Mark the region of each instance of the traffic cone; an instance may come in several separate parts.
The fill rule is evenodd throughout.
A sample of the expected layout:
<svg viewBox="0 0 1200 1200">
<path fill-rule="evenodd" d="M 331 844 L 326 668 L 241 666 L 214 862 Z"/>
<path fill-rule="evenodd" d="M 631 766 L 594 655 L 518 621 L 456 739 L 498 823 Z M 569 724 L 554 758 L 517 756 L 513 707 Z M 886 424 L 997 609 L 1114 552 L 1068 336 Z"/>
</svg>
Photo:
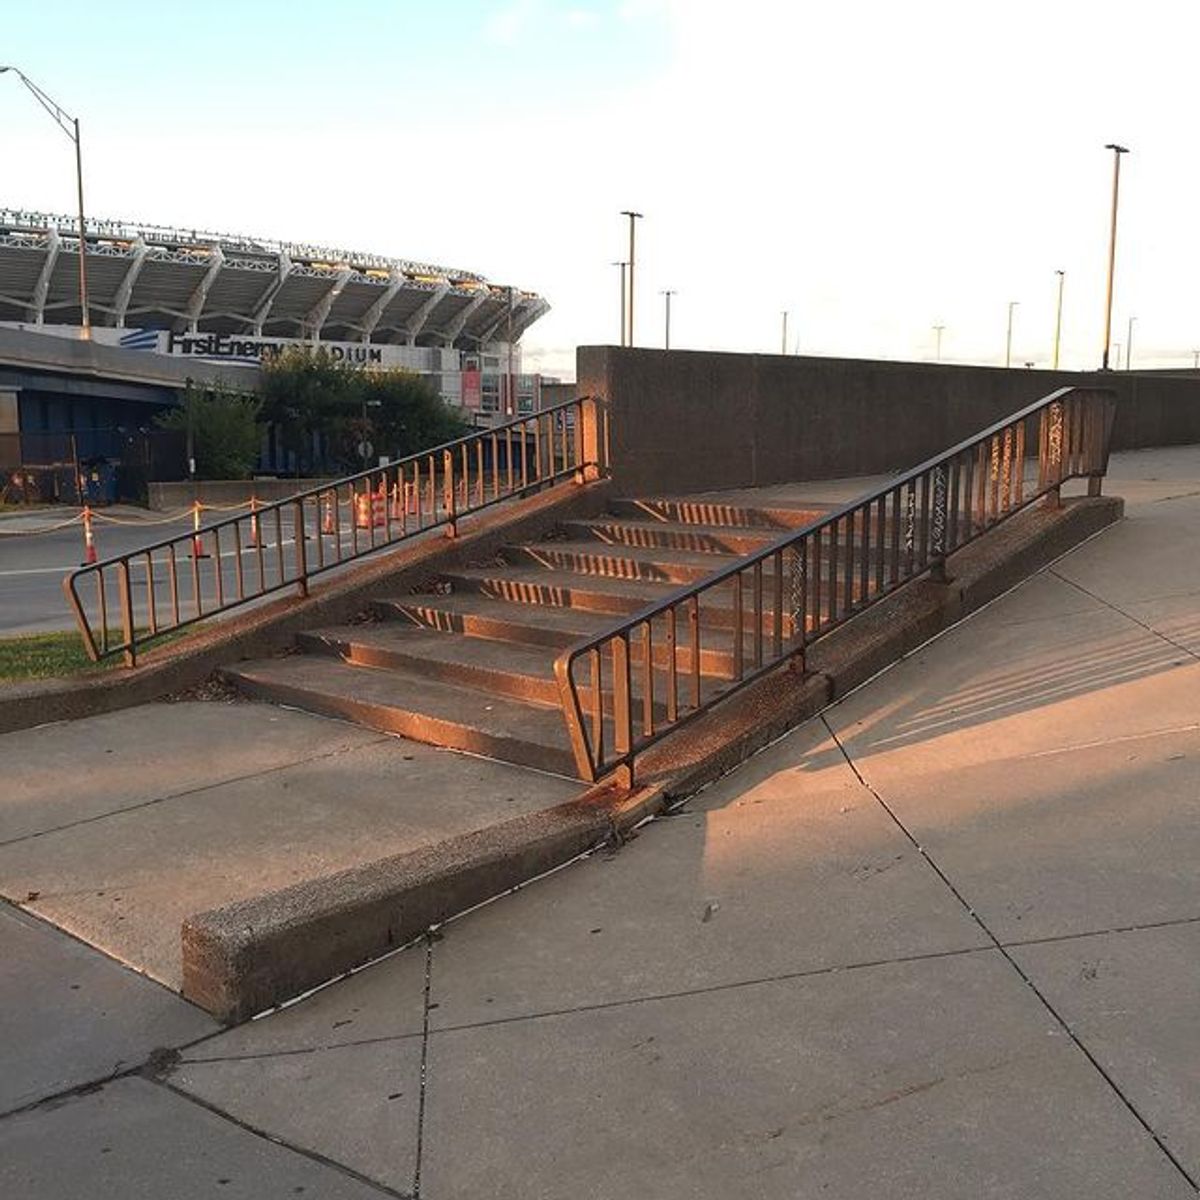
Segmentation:
<svg viewBox="0 0 1200 1200">
<path fill-rule="evenodd" d="M 195 559 L 209 558 L 209 554 L 205 551 L 200 531 L 202 506 L 200 500 L 195 500 L 193 507 L 193 529 L 191 557 Z"/>
<path fill-rule="evenodd" d="M 98 558 L 95 546 L 92 524 L 92 516 L 90 507 L 85 505 L 82 511 L 85 553 L 84 560 L 81 566 L 93 565 L 98 562 Z"/>
<path fill-rule="evenodd" d="M 256 496 L 252 495 L 250 502 L 250 526 L 249 537 L 247 543 L 247 548 L 256 548 L 260 545 L 259 530 L 259 521 L 257 513 L 257 508 L 258 504 Z"/>
<path fill-rule="evenodd" d="M 328 495 L 323 498 L 323 512 L 321 532 L 327 535 L 336 535 L 336 527 L 334 517 L 333 508 L 330 502 Z"/>
</svg>

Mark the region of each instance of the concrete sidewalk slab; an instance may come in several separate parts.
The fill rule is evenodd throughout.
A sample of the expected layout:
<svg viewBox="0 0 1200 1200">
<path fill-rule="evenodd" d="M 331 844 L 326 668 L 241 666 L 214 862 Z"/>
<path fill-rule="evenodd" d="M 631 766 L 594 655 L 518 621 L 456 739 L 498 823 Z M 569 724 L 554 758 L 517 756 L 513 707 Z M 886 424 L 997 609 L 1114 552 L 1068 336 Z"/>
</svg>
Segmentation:
<svg viewBox="0 0 1200 1200">
<path fill-rule="evenodd" d="M 24 1200 L 61 1200 L 65 1197 L 85 1197 L 89 1200 L 209 1200 L 295 1200 L 299 1196 L 336 1200 L 374 1200 L 380 1192 L 338 1166 L 317 1161 L 241 1127 L 145 1079 L 131 1078 L 109 1083 L 91 1093 L 48 1107 L 33 1109 L 0 1122 L 0 1194 Z"/>
<path fill-rule="evenodd" d="M 578 784 L 504 764 L 447 752 L 266 705 L 203 703 L 185 706 L 153 705 L 106 715 L 108 739 L 129 752 L 147 728 L 152 741 L 143 747 L 148 777 L 140 805 L 0 847 L 0 893 L 175 989 L 181 984 L 180 929 L 184 919 L 195 912 L 425 844 L 566 800 L 578 792 Z M 270 730 L 271 752 L 247 751 L 260 770 L 210 787 L 198 784 L 213 747 L 246 743 L 256 730 Z M 44 798 L 56 825 L 70 818 L 54 769 L 39 786 L 36 753 L 26 760 L 25 825 Z M 172 717 L 194 723 L 187 739 L 191 789 L 170 793 L 176 750 L 164 724 Z M 111 807 L 119 798 L 118 775 L 103 780 Z M 154 779 L 169 790 L 158 803 L 145 803 Z M 126 771 L 134 771 L 132 755 L 126 754 Z M 285 753 L 301 761 L 285 766 Z"/>
<path fill-rule="evenodd" d="M 105 1076 L 124 1071 L 146 1061 L 155 1050 L 176 1047 L 219 1030 L 213 1019 L 158 985 L 136 975 L 40 921 L 0 903 L 0 1044 L 3 1064 L 0 1074 L 0 1112 L 10 1111 Z"/>
<path fill-rule="evenodd" d="M 173 704 L 157 704 L 0 735 L 0 775 L 6 782 L 0 798 L 0 843 L 84 821 L 203 787 L 257 774 L 381 740 L 379 734 L 346 724 L 260 705 L 188 702 Z"/>
<path fill-rule="evenodd" d="M 543 880 L 499 903 L 446 926 L 436 950 L 431 993 L 439 1006 L 430 1019 L 434 1029 L 600 1003 L 610 1003 L 771 976 L 986 945 L 987 940 L 841 761 L 825 769 L 817 782 L 788 765 L 800 757 L 826 754 L 830 741 L 809 725 L 754 760 L 762 781 L 744 786 L 741 772 L 717 784 L 681 814 L 645 827 L 638 839 L 614 856 L 597 855 L 568 872 Z"/>
<path fill-rule="evenodd" d="M 186 1063 L 170 1076 L 172 1084 L 237 1119 L 295 1146 L 350 1166 L 371 1179 L 405 1194 L 411 1191 L 415 1173 L 422 1058 L 420 1038 L 344 1046 L 300 1054 L 270 1055 L 262 1058 Z"/>
<path fill-rule="evenodd" d="M 428 1196 L 527 1196 L 604 1200 L 726 1197 L 937 1200 L 972 1196 L 1166 1200 L 1194 1193 L 998 953 L 979 953 L 747 986 L 535 1020 L 504 1022 L 431 1036 L 424 1178 Z"/>
<path fill-rule="evenodd" d="M 1195 1178 L 1200 1178 L 1200 1126 L 1195 1119 L 1200 1103 L 1200 928 L 1195 922 L 1172 927 L 1111 933 L 1013 949 L 1013 956 L 1113 1079 Z"/>
</svg>

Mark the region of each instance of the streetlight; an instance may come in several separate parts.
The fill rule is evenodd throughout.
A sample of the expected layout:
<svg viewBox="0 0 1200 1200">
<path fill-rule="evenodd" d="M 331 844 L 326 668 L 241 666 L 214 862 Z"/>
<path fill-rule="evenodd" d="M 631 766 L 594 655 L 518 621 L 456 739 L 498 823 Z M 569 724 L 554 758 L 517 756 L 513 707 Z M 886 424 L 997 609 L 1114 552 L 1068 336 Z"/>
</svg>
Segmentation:
<svg viewBox="0 0 1200 1200">
<path fill-rule="evenodd" d="M 783 310 L 782 315 L 781 355 L 787 355 L 787 350 L 788 312 Z"/>
<path fill-rule="evenodd" d="M 513 393 L 514 387 L 513 362 L 513 289 L 510 284 L 507 288 L 507 380 L 506 413 L 510 417 L 515 415 L 516 403 Z"/>
<path fill-rule="evenodd" d="M 614 261 L 611 265 L 620 268 L 620 344 L 623 348 L 626 344 L 626 270 L 629 265 L 627 261 Z"/>
<path fill-rule="evenodd" d="M 1194 369 L 1200 369 L 1200 350 L 1193 350 L 1193 365 Z"/>
<path fill-rule="evenodd" d="M 944 324 L 936 324 L 932 327 L 935 333 L 936 342 L 935 349 L 935 360 L 940 362 L 941 354 L 942 334 L 945 328 Z"/>
<path fill-rule="evenodd" d="M 1010 367 L 1011 363 L 1011 354 L 1013 323 L 1013 316 L 1015 308 L 1019 305 L 1020 301 L 1010 301 L 1008 304 L 1008 314 L 1006 344 L 1005 363 L 1006 368 Z"/>
<path fill-rule="evenodd" d="M 12 72 L 33 95 L 75 145 L 79 234 L 79 289 L 81 312 L 81 335 L 83 339 L 90 339 L 90 319 L 87 290 L 85 228 L 82 177 L 80 127 L 79 120 L 70 116 L 41 89 L 16 67 L 0 65 L 0 73 Z"/>
<path fill-rule="evenodd" d="M 1133 337 L 1133 326 L 1137 319 L 1137 316 L 1131 316 L 1128 321 L 1127 330 L 1127 340 L 1125 346 L 1125 354 L 1126 370 L 1130 370 L 1131 364 Z"/>
<path fill-rule="evenodd" d="M 628 270 L 628 335 L 626 344 L 631 348 L 634 343 L 634 300 L 635 278 L 635 221 L 643 217 L 643 214 L 629 210 L 622 210 L 621 214 L 629 217 L 629 247 Z"/>
<path fill-rule="evenodd" d="M 670 329 L 671 297 L 677 293 L 673 290 L 668 289 L 661 292 L 665 301 L 665 334 L 664 341 L 666 350 L 670 350 Z"/>
<path fill-rule="evenodd" d="M 1111 216 L 1106 300 L 1104 345 L 1101 370 L 1109 369 L 1109 350 L 1111 335 L 1111 321 L 1115 260 L 1120 168 L 1121 155 L 1129 152 L 1127 148 L 1111 142 L 1104 147 L 1114 152 L 1114 165 Z"/>
<path fill-rule="evenodd" d="M 1120 369 L 1121 355 L 1121 344 L 1115 342 L 1113 343 L 1114 355 L 1114 369 Z"/>
<path fill-rule="evenodd" d="M 1058 277 L 1057 309 L 1054 342 L 1053 361 L 1053 369 L 1057 370 L 1059 365 L 1062 319 L 1063 294 L 1065 279 L 1065 271 L 1057 269 L 1055 273 Z"/>
</svg>

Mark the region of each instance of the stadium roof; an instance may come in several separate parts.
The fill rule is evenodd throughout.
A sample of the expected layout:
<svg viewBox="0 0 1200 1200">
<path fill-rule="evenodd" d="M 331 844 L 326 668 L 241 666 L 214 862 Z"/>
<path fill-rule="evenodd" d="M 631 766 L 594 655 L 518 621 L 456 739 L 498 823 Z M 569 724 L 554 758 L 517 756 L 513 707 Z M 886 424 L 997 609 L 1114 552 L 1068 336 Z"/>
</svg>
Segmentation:
<svg viewBox="0 0 1200 1200">
<path fill-rule="evenodd" d="M 365 253 L 202 231 L 94 220 L 85 225 L 89 311 L 93 325 L 170 328 L 180 332 L 254 333 L 269 336 L 447 346 L 469 349 L 507 339 L 510 289 L 467 271 Z M 72 217 L 0 209 L 0 321 L 79 325 L 78 222 Z M 550 306 L 537 294 L 513 288 L 511 292 L 513 341 Z"/>
</svg>

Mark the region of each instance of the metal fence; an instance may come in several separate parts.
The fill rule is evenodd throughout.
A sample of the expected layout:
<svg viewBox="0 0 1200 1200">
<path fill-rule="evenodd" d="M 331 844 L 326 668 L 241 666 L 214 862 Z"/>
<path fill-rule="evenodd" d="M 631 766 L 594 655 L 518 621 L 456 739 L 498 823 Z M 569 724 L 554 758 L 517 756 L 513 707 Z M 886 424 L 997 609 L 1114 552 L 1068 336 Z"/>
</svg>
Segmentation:
<svg viewBox="0 0 1200 1200">
<path fill-rule="evenodd" d="M 194 529 L 76 570 L 62 582 L 89 656 L 96 661 L 118 653 L 133 667 L 140 648 L 159 636 L 290 588 L 306 596 L 310 578 L 439 526 L 454 536 L 459 518 L 503 500 L 524 495 L 566 479 L 591 477 L 606 469 L 607 427 L 602 403 L 582 397 L 272 503 L 255 504 L 247 511 Z"/>
<path fill-rule="evenodd" d="M 739 689 L 789 659 L 803 664 L 806 647 L 923 573 L 944 581 L 946 556 L 1041 498 L 1057 506 L 1061 483 L 1073 478 L 1089 478 L 1089 494 L 1098 494 L 1107 463 L 1115 406 L 1113 392 L 1065 388 L 1054 393 L 888 483 L 884 487 L 688 586 L 559 655 L 554 668 L 580 777 L 593 781 L 616 772 L 623 783 L 632 786 L 635 756 Z"/>
</svg>

